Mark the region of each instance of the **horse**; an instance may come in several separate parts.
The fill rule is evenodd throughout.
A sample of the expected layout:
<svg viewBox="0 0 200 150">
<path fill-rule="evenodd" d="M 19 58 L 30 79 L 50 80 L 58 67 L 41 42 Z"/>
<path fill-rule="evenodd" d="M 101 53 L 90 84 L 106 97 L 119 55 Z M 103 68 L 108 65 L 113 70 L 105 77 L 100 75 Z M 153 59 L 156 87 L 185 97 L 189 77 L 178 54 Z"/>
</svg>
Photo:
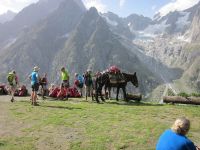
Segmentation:
<svg viewBox="0 0 200 150">
<path fill-rule="evenodd" d="M 96 96 L 96 100 L 99 104 L 98 96 L 100 95 L 102 100 L 104 100 L 102 96 L 102 89 L 104 85 L 105 87 L 105 94 L 106 92 L 107 87 L 109 90 L 109 98 L 110 96 L 110 91 L 111 87 L 117 87 L 117 91 L 116 100 L 118 100 L 119 90 L 121 88 L 122 88 L 124 96 L 125 101 L 126 99 L 126 87 L 128 82 L 130 82 L 136 87 L 138 87 L 138 81 L 137 77 L 136 72 L 133 74 L 122 73 L 122 75 L 124 78 L 124 82 L 111 83 L 110 80 L 108 71 L 107 73 L 104 73 L 98 77 L 97 78 L 95 83 L 96 87 L 96 93 L 95 98 Z"/>
</svg>

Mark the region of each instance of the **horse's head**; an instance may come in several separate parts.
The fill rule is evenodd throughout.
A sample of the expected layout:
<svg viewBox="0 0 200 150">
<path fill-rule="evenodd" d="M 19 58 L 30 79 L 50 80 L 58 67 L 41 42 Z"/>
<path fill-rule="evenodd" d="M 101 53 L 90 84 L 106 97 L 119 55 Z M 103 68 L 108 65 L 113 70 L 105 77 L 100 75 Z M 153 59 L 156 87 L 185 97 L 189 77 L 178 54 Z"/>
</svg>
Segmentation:
<svg viewBox="0 0 200 150">
<path fill-rule="evenodd" d="M 136 73 L 136 71 L 132 77 L 131 81 L 134 86 L 137 87 L 139 86 L 137 77 Z"/>
</svg>

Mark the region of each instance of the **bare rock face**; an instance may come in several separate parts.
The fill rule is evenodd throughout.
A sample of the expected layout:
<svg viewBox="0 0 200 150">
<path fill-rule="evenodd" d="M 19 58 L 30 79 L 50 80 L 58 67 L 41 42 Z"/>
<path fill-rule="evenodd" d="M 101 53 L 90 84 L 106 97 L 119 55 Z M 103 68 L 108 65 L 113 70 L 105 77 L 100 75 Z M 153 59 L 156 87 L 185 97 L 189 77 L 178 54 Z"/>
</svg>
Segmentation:
<svg viewBox="0 0 200 150">
<path fill-rule="evenodd" d="M 37 2 L 39 3 L 32 4 L 29 6 L 25 8 L 16 15 L 12 20 L 8 21 L 3 24 L 2 25 L 0 29 L 0 44 L 9 42 L 9 40 L 17 37 L 23 30 L 28 28 L 37 23 L 45 18 L 55 10 L 60 4 L 63 0 L 44 0 L 42 1 Z"/>
<path fill-rule="evenodd" d="M 41 0 L 37 3 L 29 6 L 22 10 L 13 20 L 3 24 L 0 23 L 0 81 L 5 80 L 7 72 L 14 68 L 20 74 L 22 82 L 35 65 L 40 65 L 41 72 L 47 72 L 51 81 L 59 82 L 60 78 L 60 67 L 64 66 L 68 69 L 73 81 L 73 76 L 75 72 L 82 73 L 89 68 L 95 71 L 101 71 L 112 65 L 116 65 L 124 71 L 132 73 L 137 72 L 140 85 L 140 92 L 146 95 L 160 84 L 172 83 L 179 78 L 180 82 L 189 87 L 187 83 L 194 83 L 196 88 L 200 80 L 199 71 L 199 49 L 200 31 L 199 27 L 200 23 L 200 11 L 199 7 L 200 3 L 189 9 L 179 12 L 172 12 L 161 18 L 152 20 L 146 17 L 134 14 L 126 18 L 122 18 L 110 12 L 105 14 L 99 14 L 94 7 L 87 11 L 84 6 L 81 0 Z M 191 39 L 191 44 L 181 37 L 187 31 Z"/>
<path fill-rule="evenodd" d="M 189 31 L 190 35 L 190 39 L 192 43 L 196 42 L 199 43 L 200 41 L 200 27 L 199 29 L 200 25 L 200 6 L 199 6 L 195 14 L 194 18 L 192 22 L 191 27 Z"/>
</svg>

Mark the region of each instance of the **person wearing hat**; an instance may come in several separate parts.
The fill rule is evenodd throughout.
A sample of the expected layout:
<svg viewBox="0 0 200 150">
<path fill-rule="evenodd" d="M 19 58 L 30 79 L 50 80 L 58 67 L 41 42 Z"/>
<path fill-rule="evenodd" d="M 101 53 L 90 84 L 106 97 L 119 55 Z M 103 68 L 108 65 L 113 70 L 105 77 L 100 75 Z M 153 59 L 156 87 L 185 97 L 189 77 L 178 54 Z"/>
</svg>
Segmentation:
<svg viewBox="0 0 200 150">
<path fill-rule="evenodd" d="M 10 88 L 10 92 L 12 97 L 11 98 L 11 102 L 14 102 L 14 96 L 18 83 L 18 78 L 16 74 L 16 71 L 15 70 L 11 71 L 8 75 L 7 78 Z"/>
<path fill-rule="evenodd" d="M 37 106 L 38 105 L 36 101 L 37 99 L 37 92 L 39 88 L 39 78 L 38 71 L 41 69 L 37 66 L 36 65 L 33 69 L 33 71 L 29 77 L 31 81 L 31 85 L 32 89 L 31 97 L 32 105 Z"/>
</svg>

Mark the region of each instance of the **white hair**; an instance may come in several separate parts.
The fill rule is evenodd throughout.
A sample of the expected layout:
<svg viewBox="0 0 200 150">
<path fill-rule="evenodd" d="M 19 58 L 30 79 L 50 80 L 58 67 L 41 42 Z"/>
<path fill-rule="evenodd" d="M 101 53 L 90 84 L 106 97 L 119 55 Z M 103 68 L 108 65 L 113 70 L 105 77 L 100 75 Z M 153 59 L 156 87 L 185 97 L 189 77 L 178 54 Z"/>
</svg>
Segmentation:
<svg viewBox="0 0 200 150">
<path fill-rule="evenodd" d="M 183 117 L 179 118 L 178 117 L 172 126 L 171 129 L 178 134 L 185 135 L 187 134 L 190 128 L 190 122 L 187 118 Z"/>
</svg>

